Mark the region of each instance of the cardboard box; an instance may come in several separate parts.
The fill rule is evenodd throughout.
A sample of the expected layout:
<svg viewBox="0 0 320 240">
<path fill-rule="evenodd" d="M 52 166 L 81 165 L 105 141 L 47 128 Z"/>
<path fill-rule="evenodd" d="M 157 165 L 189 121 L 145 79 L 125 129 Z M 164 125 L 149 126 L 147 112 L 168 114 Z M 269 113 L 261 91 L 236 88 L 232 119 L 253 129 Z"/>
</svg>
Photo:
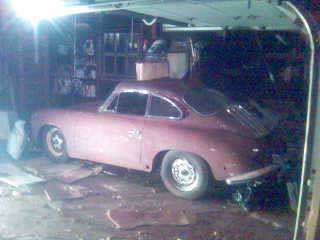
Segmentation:
<svg viewBox="0 0 320 240">
<path fill-rule="evenodd" d="M 140 81 L 151 80 L 164 78 L 169 77 L 169 65 L 167 61 L 161 61 L 157 62 L 137 62 L 136 65 L 137 80 Z"/>
</svg>

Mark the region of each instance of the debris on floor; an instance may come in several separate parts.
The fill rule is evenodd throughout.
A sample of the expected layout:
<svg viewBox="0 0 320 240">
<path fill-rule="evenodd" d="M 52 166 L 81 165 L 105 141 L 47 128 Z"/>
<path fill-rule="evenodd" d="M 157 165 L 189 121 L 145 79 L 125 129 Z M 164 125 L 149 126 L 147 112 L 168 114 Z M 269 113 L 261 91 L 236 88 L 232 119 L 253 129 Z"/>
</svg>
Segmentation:
<svg viewBox="0 0 320 240">
<path fill-rule="evenodd" d="M 1 183 L 0 188 L 0 197 L 6 197 L 12 195 L 13 189 L 11 187 L 4 183 Z"/>
<path fill-rule="evenodd" d="M 104 173 L 111 176 L 117 176 L 117 174 L 113 172 L 106 170 L 104 170 L 103 173 Z"/>
<path fill-rule="evenodd" d="M 269 213 L 263 210 L 257 214 L 253 214 L 242 211 L 235 205 L 226 205 L 226 199 L 213 196 L 197 201 L 193 201 L 177 198 L 165 190 L 158 175 L 153 176 L 143 173 L 118 169 L 94 163 L 88 164 L 84 161 L 74 160 L 63 163 L 56 163 L 45 157 L 33 156 L 13 165 L 26 174 L 43 179 L 43 184 L 27 185 L 31 194 L 26 194 L 20 190 L 26 187 L 21 185 L 18 189 L 6 184 L 0 184 L 0 214 L 3 220 L 0 225 L 0 239 L 21 239 L 25 236 L 39 236 L 39 239 L 49 239 L 53 237 L 60 239 L 163 239 L 253 239 L 289 239 L 292 234 L 291 230 L 295 220 L 289 213 Z M 13 172 L 11 169 L 2 170 L 0 164 L 0 177 Z"/>
<path fill-rule="evenodd" d="M 82 166 L 81 168 L 70 170 L 71 171 L 66 170 L 62 172 L 61 173 L 60 175 L 59 173 L 54 177 L 57 179 L 65 183 L 73 183 L 81 179 L 83 179 L 91 176 L 95 176 L 99 174 L 103 171 L 103 167 L 99 165 L 100 166 L 94 166 L 89 168 Z"/>
<path fill-rule="evenodd" d="M 27 173 L 12 163 L 8 161 L 1 161 L 0 164 L 0 181 L 10 185 L 16 187 L 43 182 L 45 181 L 43 178 Z"/>
<path fill-rule="evenodd" d="M 295 182 L 289 182 L 289 181 L 285 184 L 287 184 L 287 188 L 289 199 L 290 207 L 292 211 L 297 211 L 299 194 L 298 184 Z"/>
<path fill-rule="evenodd" d="M 43 177 L 47 180 L 55 179 L 69 184 L 91 176 L 99 175 L 103 170 L 103 165 L 98 165 L 86 166 L 83 161 L 78 161 L 74 160 L 66 163 L 55 163 L 51 161 L 45 157 L 39 157 L 41 158 L 34 159 L 26 164 L 25 169 L 28 171 Z"/>
<path fill-rule="evenodd" d="M 191 222 L 187 215 L 185 211 L 177 211 L 173 209 L 160 209 L 153 210 L 145 210 L 147 209 L 139 210 L 117 209 L 108 210 L 106 214 L 109 220 L 114 224 L 115 228 L 120 229 L 133 229 L 140 226 L 151 225 L 157 225 L 166 226 L 170 225 L 179 226 L 183 226 L 191 224 Z"/>
<path fill-rule="evenodd" d="M 69 185 L 65 184 L 55 181 L 46 184 L 46 186 L 44 190 L 44 192 L 49 201 L 55 201 L 59 200 L 60 201 L 64 200 L 82 198 L 86 197 L 90 195 L 98 194 L 99 193 L 95 191 L 86 187 L 79 185 Z"/>
<path fill-rule="evenodd" d="M 254 212 L 249 215 L 252 218 L 262 222 L 266 224 L 270 224 L 274 227 L 279 229 L 281 228 L 285 228 L 282 224 L 277 221 L 272 220 L 262 216 L 259 214 Z"/>
</svg>

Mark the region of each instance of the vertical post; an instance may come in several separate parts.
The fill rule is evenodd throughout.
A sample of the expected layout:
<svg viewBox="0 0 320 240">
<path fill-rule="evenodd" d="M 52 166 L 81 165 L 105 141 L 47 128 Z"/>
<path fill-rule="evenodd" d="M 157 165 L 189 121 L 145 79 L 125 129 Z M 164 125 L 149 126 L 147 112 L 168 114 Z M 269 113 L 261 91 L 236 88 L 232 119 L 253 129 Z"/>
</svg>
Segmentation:
<svg viewBox="0 0 320 240">
<path fill-rule="evenodd" d="M 71 101 L 73 105 L 75 101 L 74 91 L 74 88 L 75 84 L 74 84 L 76 79 L 76 75 L 77 53 L 77 15 L 74 15 L 73 20 L 73 69 L 72 84 Z"/>
<path fill-rule="evenodd" d="M 319 126 L 320 111 L 319 106 L 320 102 L 319 93 L 319 57 L 314 36 L 315 25 L 309 17 L 301 13 L 301 10 L 291 3 L 286 1 L 287 6 L 299 17 L 304 26 L 310 51 L 309 59 L 308 77 L 309 81 L 307 98 L 307 111 L 306 128 L 301 176 L 300 190 L 298 207 L 294 235 L 294 240 L 302 239 L 313 240 L 316 232 L 317 220 L 319 216 L 320 195 L 319 193 L 320 175 L 318 167 L 320 167 L 319 158 L 320 131 Z"/>
<path fill-rule="evenodd" d="M 151 29 L 152 39 L 157 39 L 159 36 L 159 25 L 160 24 L 157 23 L 153 24 Z"/>
<path fill-rule="evenodd" d="M 45 83 L 44 84 L 45 96 L 46 96 L 44 104 L 44 106 L 48 106 L 50 101 L 51 94 L 50 87 L 50 49 L 49 51 L 50 45 L 50 33 L 48 29 L 47 28 L 43 28 L 41 34 L 41 45 L 39 44 L 40 47 L 39 58 L 42 64 L 42 70 L 41 74 Z M 40 38 L 39 41 L 40 43 Z"/>
<path fill-rule="evenodd" d="M 13 60 L 14 51 L 9 47 L 7 45 L 10 40 L 14 31 L 12 25 L 8 27 L 8 22 L 10 22 L 11 9 L 10 9 L 7 1 L 2 1 L 0 5 L 0 45 L 1 51 L 0 49 L 1 54 L 0 59 L 0 77 L 4 87 L 8 87 L 9 97 L 8 102 L 9 106 L 13 111 L 17 112 L 17 106 L 15 88 L 15 76 L 10 75 L 9 70 L 9 62 Z"/>
<path fill-rule="evenodd" d="M 143 54 L 144 37 L 144 25 L 142 21 L 140 21 L 139 26 L 139 39 L 140 37 L 139 43 L 140 47 L 139 45 L 139 61 L 142 60 L 143 56 L 144 52 Z"/>
<path fill-rule="evenodd" d="M 103 26 L 103 13 L 99 13 L 97 17 L 97 30 L 96 39 L 97 37 L 96 53 L 97 72 L 96 81 L 96 96 L 98 97 L 102 96 L 101 84 L 103 71 L 103 64 L 104 60 L 103 59 L 104 55 L 103 42 L 103 33 L 104 35 Z"/>
<path fill-rule="evenodd" d="M 24 88 L 24 73 L 23 50 L 23 33 L 22 28 L 19 23 L 19 26 L 17 26 L 17 52 L 17 73 L 16 86 L 17 106 L 17 111 L 20 112 L 24 106 L 23 102 L 25 89 Z"/>
</svg>

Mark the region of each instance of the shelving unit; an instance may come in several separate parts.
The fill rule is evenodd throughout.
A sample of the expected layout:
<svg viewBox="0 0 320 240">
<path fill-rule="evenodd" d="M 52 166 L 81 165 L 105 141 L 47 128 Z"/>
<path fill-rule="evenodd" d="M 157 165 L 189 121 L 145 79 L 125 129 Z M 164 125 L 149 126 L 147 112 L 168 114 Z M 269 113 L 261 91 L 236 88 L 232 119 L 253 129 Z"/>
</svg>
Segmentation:
<svg viewBox="0 0 320 240">
<path fill-rule="evenodd" d="M 68 19 L 67 24 L 60 24 L 59 27 L 62 28 L 63 36 L 56 40 L 53 49 L 56 49 L 55 56 L 55 62 L 53 70 L 53 94 L 55 98 L 56 105 L 61 106 L 66 106 L 85 101 L 90 101 L 96 99 L 97 95 L 97 37 L 98 34 L 95 28 L 96 20 L 97 19 L 95 15 L 80 15 L 78 16 L 74 16 Z"/>
<path fill-rule="evenodd" d="M 65 20 L 61 21 L 62 29 L 60 35 L 63 35 L 62 39 L 58 39 L 52 49 L 56 52 L 55 63 L 52 69 L 53 105 L 64 107 L 82 102 L 91 101 L 98 99 L 104 99 L 117 83 L 121 81 L 132 81 L 136 79 L 135 66 L 135 62 L 140 59 L 142 48 L 142 40 L 143 34 L 141 21 L 132 17 L 98 13 L 96 14 L 81 14 L 76 16 L 68 17 L 68 21 Z"/>
<path fill-rule="evenodd" d="M 88 98 L 97 98 L 97 41 L 98 33 L 95 27 L 97 22 L 97 18 L 93 15 L 82 15 L 75 17 L 75 25 L 74 32 L 75 37 L 74 48 L 74 73 L 73 86 L 74 84 L 73 98 L 76 100 L 77 97 Z"/>
</svg>

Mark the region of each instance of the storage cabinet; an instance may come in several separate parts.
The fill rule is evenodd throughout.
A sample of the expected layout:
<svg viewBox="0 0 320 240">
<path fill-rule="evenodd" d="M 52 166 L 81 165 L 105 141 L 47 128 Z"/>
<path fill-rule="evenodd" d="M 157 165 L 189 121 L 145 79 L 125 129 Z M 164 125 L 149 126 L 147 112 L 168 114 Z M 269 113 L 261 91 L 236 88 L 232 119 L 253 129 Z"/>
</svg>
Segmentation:
<svg viewBox="0 0 320 240">
<path fill-rule="evenodd" d="M 134 66 L 139 57 L 139 49 L 141 44 L 140 37 L 139 33 L 131 33 L 133 34 L 126 33 L 112 32 L 104 33 L 103 38 L 104 58 L 103 73 L 110 76 L 114 75 L 134 77 L 135 73 L 135 69 Z"/>
<path fill-rule="evenodd" d="M 100 14 L 84 14 L 71 17 L 61 20 L 61 25 L 63 25 L 63 37 L 55 37 L 55 42 L 53 47 L 55 63 L 52 72 L 54 95 L 54 99 L 53 104 L 59 106 L 66 106 L 85 101 L 90 101 L 98 99 L 104 99 L 118 81 L 136 80 L 136 75 L 135 64 L 139 59 L 141 55 L 142 37 L 142 23 L 130 17 L 121 15 L 115 15 L 99 13 Z"/>
<path fill-rule="evenodd" d="M 97 78 L 97 44 L 98 32 L 96 28 L 97 24 L 97 20 L 96 15 L 85 15 L 76 17 L 75 18 L 75 37 L 74 68 L 74 95 L 83 97 L 92 98 L 96 98 Z"/>
</svg>

